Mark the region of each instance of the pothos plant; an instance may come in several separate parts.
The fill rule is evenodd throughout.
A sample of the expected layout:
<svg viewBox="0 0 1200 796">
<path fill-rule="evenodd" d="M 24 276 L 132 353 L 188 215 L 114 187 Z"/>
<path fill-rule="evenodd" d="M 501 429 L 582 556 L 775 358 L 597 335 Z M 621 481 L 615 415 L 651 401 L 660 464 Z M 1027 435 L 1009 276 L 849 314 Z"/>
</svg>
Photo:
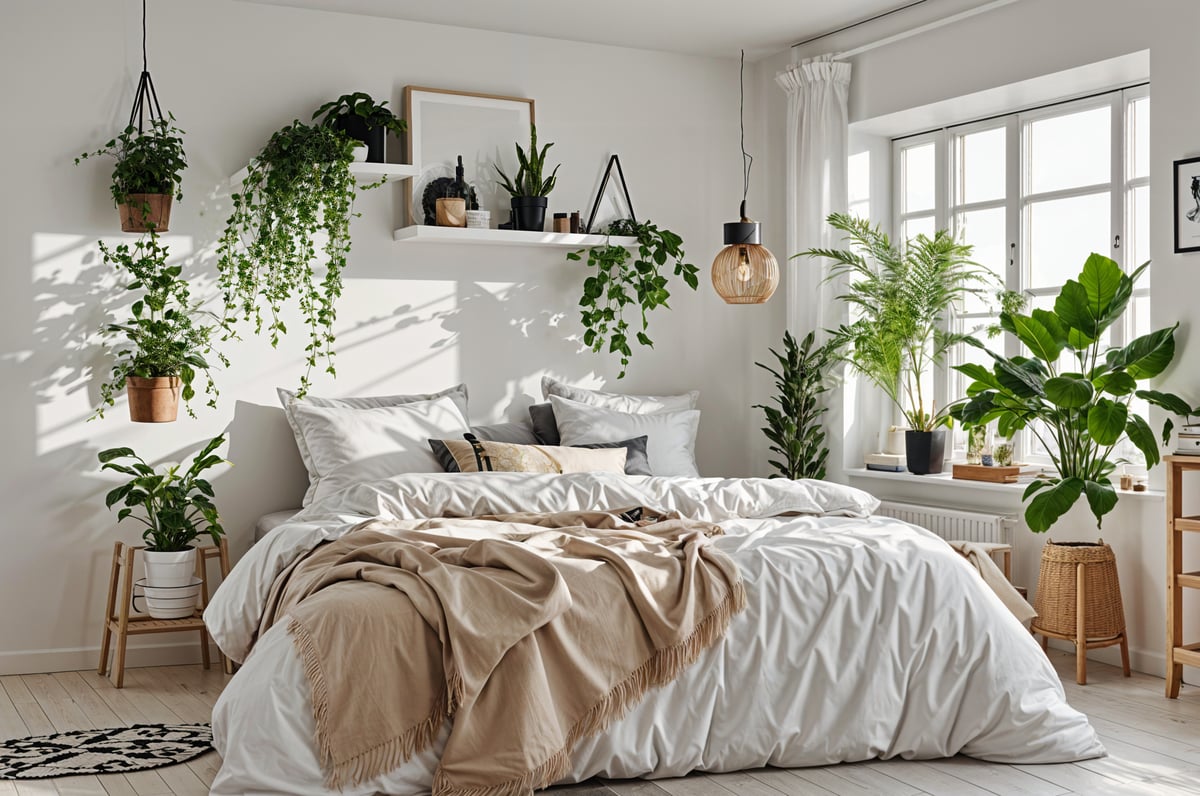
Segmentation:
<svg viewBox="0 0 1200 796">
<path fill-rule="evenodd" d="M 647 334 L 649 313 L 660 306 L 669 308 L 668 276 L 661 271 L 671 260 L 673 275 L 681 278 L 694 291 L 698 286 L 698 268 L 684 259 L 683 241 L 679 236 L 648 221 L 641 223 L 628 218 L 612 222 L 607 231 L 608 236 L 627 236 L 636 238 L 636 255 L 625 247 L 611 242 L 587 249 L 587 267 L 597 269 L 584 280 L 583 293 L 580 299 L 581 319 L 585 330 L 583 341 L 594 353 L 606 351 L 620 355 L 621 370 L 617 378 L 623 378 L 632 355 L 631 336 L 642 346 L 653 347 L 653 342 Z M 584 249 L 566 254 L 569 261 L 583 260 Z M 633 327 L 625 312 L 631 308 L 637 313 Z"/>
<path fill-rule="evenodd" d="M 182 138 L 183 132 L 174 126 L 174 117 L 169 114 L 164 118 L 151 118 L 149 129 L 143 131 L 132 125 L 127 126 L 119 135 L 105 143 L 103 147 L 93 152 L 83 153 L 74 159 L 76 164 L 86 159 L 107 155 L 115 158 L 110 191 L 115 205 L 125 204 L 133 194 L 174 194 L 177 200 L 182 200 L 181 177 L 187 166 Z"/>
<path fill-rule="evenodd" d="M 362 120 L 368 129 L 383 128 L 398 136 L 403 134 L 407 129 L 406 121 L 397 117 L 386 107 L 387 101 L 377 103 L 365 92 L 354 92 L 325 103 L 312 114 L 313 121 L 322 116 L 321 124 L 335 128 L 340 119 L 355 117 Z"/>
<path fill-rule="evenodd" d="M 321 359 L 327 372 L 333 375 L 336 303 L 342 292 L 342 274 L 351 245 L 350 226 L 356 190 L 377 187 L 384 180 L 360 186 L 348 168 L 353 159 L 353 141 L 341 131 L 327 125 L 307 125 L 297 120 L 275 133 L 259 154 L 252 160 L 240 191 L 232 196 L 233 208 L 218 247 L 219 285 L 223 291 L 226 308 L 224 323 L 226 338 L 236 337 L 235 327 L 241 319 L 253 319 L 255 333 L 268 332 L 273 347 L 288 330 L 280 314 L 285 303 L 295 298 L 310 334 L 305 351 L 306 367 L 297 396 L 307 393 L 311 371 Z M 318 239 L 325 236 L 321 251 L 324 255 L 323 274 L 318 271 Z"/>
<path fill-rule="evenodd" d="M 133 244 L 99 245 L 106 263 L 129 274 L 130 280 L 125 286 L 126 290 L 142 294 L 130 306 L 131 317 L 125 322 L 106 324 L 101 332 L 106 338 L 115 339 L 115 360 L 108 378 L 100 387 L 100 403 L 93 417 L 103 417 L 104 408 L 113 406 L 115 395 L 124 388 L 127 376 L 148 378 L 174 376 L 182 383 L 181 395 L 190 416 L 196 417 L 189 403 L 196 393 L 194 384 L 199 370 L 206 376 L 205 392 L 210 396 L 208 405 L 214 407 L 218 392 L 211 375 L 207 355 L 214 354 L 224 366 L 229 364 L 226 358 L 212 348 L 217 318 L 192 301 L 187 280 L 182 277 L 182 266 L 168 264 L 169 251 L 153 230 Z"/>
</svg>

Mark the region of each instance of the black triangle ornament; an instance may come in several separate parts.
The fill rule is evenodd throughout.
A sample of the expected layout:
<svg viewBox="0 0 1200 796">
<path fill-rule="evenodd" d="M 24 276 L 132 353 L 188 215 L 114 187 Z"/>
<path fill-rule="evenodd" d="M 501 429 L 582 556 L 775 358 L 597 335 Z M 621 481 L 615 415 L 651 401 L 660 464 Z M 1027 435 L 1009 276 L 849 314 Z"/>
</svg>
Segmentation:
<svg viewBox="0 0 1200 796">
<path fill-rule="evenodd" d="M 619 159 L 618 155 L 613 154 L 609 160 L 602 179 L 587 222 L 582 231 L 585 234 L 591 234 L 592 228 L 612 172 L 615 165 L 618 180 L 629 211 L 629 217 L 635 225 L 637 223 L 627 185 Z"/>
</svg>

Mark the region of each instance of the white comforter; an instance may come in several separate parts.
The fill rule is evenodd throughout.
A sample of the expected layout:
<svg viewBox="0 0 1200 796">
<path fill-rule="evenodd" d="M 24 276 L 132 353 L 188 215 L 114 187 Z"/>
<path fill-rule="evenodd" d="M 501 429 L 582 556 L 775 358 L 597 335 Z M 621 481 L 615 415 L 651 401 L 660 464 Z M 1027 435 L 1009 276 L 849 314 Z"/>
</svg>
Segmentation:
<svg viewBox="0 0 1200 796">
<path fill-rule="evenodd" d="M 749 605 L 733 622 L 727 636 L 673 683 L 651 694 L 605 732 L 577 746 L 570 782 L 592 777 L 678 776 L 693 770 L 717 772 L 764 766 L 811 766 L 881 757 L 930 758 L 964 754 L 999 762 L 1041 763 L 1073 761 L 1105 753 L 1087 719 L 1067 705 L 1058 677 L 1037 645 L 966 562 L 937 537 L 912 525 L 869 515 L 878 502 L 861 491 L 821 482 L 754 479 L 693 479 L 582 475 L 484 474 L 405 476 L 355 487 L 309 507 L 252 548 L 217 592 L 204 617 L 213 637 L 226 653 L 245 663 L 213 708 L 214 744 L 224 759 L 212 791 L 218 794 L 252 793 L 327 794 L 313 745 L 313 721 L 306 682 L 283 623 L 253 641 L 273 577 L 303 553 L 371 517 L 394 519 L 649 505 L 720 523 L 727 534 L 714 542 L 739 564 Z M 427 794 L 448 727 L 435 745 L 384 776 L 342 794 Z"/>
</svg>

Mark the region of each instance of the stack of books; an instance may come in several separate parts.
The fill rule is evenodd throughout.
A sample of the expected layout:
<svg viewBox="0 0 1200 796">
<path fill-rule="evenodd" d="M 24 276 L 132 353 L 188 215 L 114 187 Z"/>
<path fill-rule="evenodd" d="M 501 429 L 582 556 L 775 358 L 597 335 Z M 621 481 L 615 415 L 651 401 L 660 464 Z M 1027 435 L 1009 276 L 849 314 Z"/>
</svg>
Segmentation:
<svg viewBox="0 0 1200 796">
<path fill-rule="evenodd" d="M 1200 424 L 1189 424 L 1181 427 L 1178 434 L 1178 447 L 1175 453 L 1186 455 L 1200 455 Z"/>
<path fill-rule="evenodd" d="M 902 454 L 872 453 L 864 455 L 864 461 L 866 469 L 875 471 L 892 472 L 906 472 L 906 456 Z"/>
</svg>

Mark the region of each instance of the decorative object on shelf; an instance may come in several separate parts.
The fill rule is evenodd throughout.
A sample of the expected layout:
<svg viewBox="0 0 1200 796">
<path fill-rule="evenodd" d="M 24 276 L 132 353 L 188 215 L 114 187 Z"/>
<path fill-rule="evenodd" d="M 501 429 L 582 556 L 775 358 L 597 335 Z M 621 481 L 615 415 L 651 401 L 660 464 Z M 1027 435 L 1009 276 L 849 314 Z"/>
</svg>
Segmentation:
<svg viewBox="0 0 1200 796">
<path fill-rule="evenodd" d="M 603 198 L 614 168 L 615 168 L 628 213 L 628 217 L 636 223 L 636 216 L 634 212 L 629 190 L 618 155 L 613 153 L 607 162 L 587 223 L 583 226 L 581 231 L 585 234 L 591 234 Z M 572 222 L 576 222 L 579 213 L 572 213 Z"/>
<path fill-rule="evenodd" d="M 771 443 L 769 450 L 782 458 L 768 461 L 782 477 L 794 480 L 803 478 L 824 479 L 826 472 L 825 463 L 829 452 L 825 445 L 825 431 L 821 417 L 829 410 L 820 402 L 820 396 L 828 390 L 827 381 L 834 358 L 825 346 L 815 344 L 815 335 L 810 331 L 799 345 L 789 331 L 784 333 L 782 354 L 770 348 L 779 369 L 755 362 L 773 376 L 777 394 L 772 398 L 779 406 L 753 405 L 764 411 L 767 424 L 762 430 Z"/>
<path fill-rule="evenodd" d="M 194 382 L 198 371 L 203 371 L 207 379 L 205 390 L 210 397 L 208 405 L 214 407 L 218 392 L 210 372 L 206 356 L 213 352 L 212 343 L 218 321 L 205 324 L 204 319 L 213 316 L 191 300 L 188 280 L 182 277 L 182 265 L 168 265 L 168 249 L 153 230 L 132 246 L 123 243 L 111 248 L 103 242 L 99 244 L 105 263 L 129 274 L 128 291 L 143 291 L 130 307 L 131 318 L 124 322 L 106 324 L 102 331 L 107 338 L 119 340 L 114 346 L 115 361 L 106 380 L 100 387 L 100 403 L 93 417 L 103 417 L 105 406 L 114 406 L 115 396 L 122 387 L 126 387 L 131 421 L 136 422 L 173 422 L 177 419 L 178 401 L 182 396 L 190 416 L 195 417 L 189 403 L 195 394 Z M 222 364 L 229 364 L 224 356 L 216 353 Z"/>
<path fill-rule="evenodd" d="M 866 470 L 901 473 L 906 471 L 906 454 L 881 453 L 870 453 L 864 455 L 864 465 Z"/>
<path fill-rule="evenodd" d="M 353 155 L 353 162 L 367 162 L 369 147 L 360 141 L 354 144 L 352 151 Z"/>
<path fill-rule="evenodd" d="M 648 329 L 648 313 L 660 306 L 666 306 L 669 299 L 668 278 L 658 270 L 669 261 L 674 261 L 673 274 L 682 278 L 693 291 L 698 287 L 698 267 L 685 261 L 682 238 L 669 230 L 660 228 L 649 221 L 639 223 L 632 219 L 613 221 L 606 232 L 610 236 L 630 236 L 636 239 L 637 252 L 634 256 L 627 247 L 610 242 L 587 250 L 587 266 L 597 270 L 585 279 L 580 300 L 581 320 L 585 330 L 583 341 L 593 352 L 607 351 L 619 355 L 621 366 L 618 379 L 623 378 L 632 355 L 629 338 L 630 325 L 624 314 L 627 307 L 634 305 L 640 310 L 640 329 L 633 334 L 640 345 L 652 347 L 653 343 L 646 333 Z M 582 259 L 583 249 L 567 253 L 567 259 L 578 262 Z"/>
<path fill-rule="evenodd" d="M 981 465 L 986 436 L 986 426 L 979 426 L 971 427 L 966 430 L 967 436 L 966 463 L 969 465 Z"/>
<path fill-rule="evenodd" d="M 181 463 L 170 463 L 155 469 L 128 447 L 107 449 L 98 454 L 102 470 L 112 470 L 130 476 L 129 480 L 108 492 L 105 501 L 108 508 L 122 504 L 118 512 L 118 523 L 131 516 L 147 526 L 142 535 L 146 548 L 144 555 L 146 567 L 145 588 L 150 589 L 175 589 L 179 587 L 195 587 L 196 553 L 192 543 L 201 535 L 208 534 L 216 545 L 224 533 L 214 502 L 212 485 L 200 476 L 204 471 L 226 461 L 213 452 L 226 440 L 220 435 L 209 442 L 185 471 Z M 172 619 L 178 616 L 155 614 L 156 609 L 163 603 L 149 602 L 150 614 L 156 618 Z M 168 597 L 166 604 L 167 613 L 172 614 L 180 608 Z M 193 610 L 198 592 L 191 595 Z"/>
<path fill-rule="evenodd" d="M 741 149 L 743 160 L 743 196 L 740 206 L 740 221 L 724 223 L 724 247 L 713 261 L 711 276 L 714 288 L 725 302 L 731 304 L 761 304 L 770 299 L 779 284 L 779 268 L 775 257 L 761 242 L 761 225 L 746 216 L 746 204 L 753 157 L 748 154 L 745 147 L 744 102 L 744 50 L 742 50 L 739 78 Z"/>
<path fill-rule="evenodd" d="M 1187 159 L 1175 161 L 1173 165 L 1174 177 L 1174 253 L 1200 252 L 1200 156 Z"/>
<path fill-rule="evenodd" d="M 1187 414 L 1189 422 L 1180 427 L 1178 434 L 1176 454 L 1187 455 L 1200 455 L 1200 424 L 1190 423 L 1191 415 L 1200 415 L 1200 405 Z"/>
<path fill-rule="evenodd" d="M 987 465 L 954 463 L 952 467 L 952 475 L 954 479 L 978 481 L 996 483 L 1018 483 L 1021 467 L 1015 466 Z"/>
<path fill-rule="evenodd" d="M 1058 475 L 1034 480 L 1024 492 L 1026 522 L 1034 532 L 1045 532 L 1082 497 L 1086 498 L 1099 528 L 1104 516 L 1114 508 L 1118 499 L 1110 478 L 1116 467 L 1113 451 L 1125 437 L 1143 454 L 1148 469 L 1160 461 L 1158 442 L 1148 422 L 1129 407 L 1135 395 L 1171 413 L 1186 415 L 1191 407 L 1176 395 L 1137 387 L 1163 372 L 1175 357 L 1175 325 L 1148 333 L 1119 348 L 1103 344 L 1106 330 L 1122 317 L 1137 281 L 1149 263 L 1126 275 L 1113 260 L 1093 252 L 1078 277 L 1065 283 L 1051 310 L 1034 309 L 1029 317 L 1013 310 L 1000 313 L 1001 327 L 1017 336 L 1030 352 L 1030 356 L 1011 359 L 989 351 L 994 362 L 992 370 L 973 362 L 953 368 L 974 381 L 967 389 L 968 399 L 952 408 L 953 415 L 969 425 L 995 421 L 1003 437 L 1027 427 L 1048 451 Z M 1172 425 L 1169 419 L 1162 429 L 1164 446 L 1169 442 Z M 1059 364 L 1064 354 L 1070 355 L 1066 363 Z"/>
<path fill-rule="evenodd" d="M 350 224 L 357 189 L 375 188 L 386 179 L 360 186 L 349 168 L 353 156 L 351 139 L 331 126 L 302 124 L 298 120 L 276 132 L 251 162 L 239 192 L 232 195 L 233 208 L 218 246 L 219 285 L 225 294 L 226 312 L 223 323 L 226 339 L 236 336 L 236 325 L 243 320 L 252 320 L 256 334 L 266 331 L 273 347 L 287 330 L 280 313 L 285 302 L 296 299 L 311 340 L 305 350 L 306 369 L 300 380 L 299 396 L 309 389 L 311 369 L 323 358 L 328 373 L 335 376 L 333 324 L 336 320 L 336 302 L 342 291 L 342 274 L 351 245 Z M 323 232 L 324 274 L 317 275 L 317 244 Z M 270 314 L 269 320 L 263 317 L 264 307 Z"/>
<path fill-rule="evenodd" d="M 999 467 L 1008 467 L 1012 465 L 1013 461 L 1014 449 L 1012 440 L 1006 438 L 1005 440 L 996 444 L 994 450 L 995 465 Z"/>
<path fill-rule="evenodd" d="M 466 227 L 472 229 L 490 229 L 490 212 L 486 210 L 481 210 L 477 208 L 466 210 Z"/>
<path fill-rule="evenodd" d="M 556 176 L 561 164 L 556 165 L 548 177 L 544 174 L 547 154 L 553 143 L 545 144 L 539 151 L 535 124 L 530 126 L 530 147 L 528 156 L 519 143 L 514 145 L 519 165 L 515 177 L 511 180 L 498 163 L 493 166 L 501 179 L 500 184 L 510 194 L 514 228 L 518 230 L 542 231 L 544 227 L 548 196 L 556 184 Z"/>
<path fill-rule="evenodd" d="M 403 91 L 403 113 L 408 122 L 408 132 L 404 139 L 407 162 L 422 167 L 422 192 L 429 181 L 428 171 L 447 164 L 435 177 L 452 177 L 449 167 L 461 154 L 468 173 L 476 176 L 475 192 L 478 209 L 489 212 L 493 221 L 508 222 L 511 214 L 511 197 L 493 179 L 484 179 L 481 175 L 490 174 L 498 153 L 509 150 L 514 140 L 522 140 L 535 122 L 533 99 L 408 85 Z M 415 224 L 426 223 L 421 201 L 422 193 L 414 191 L 414 199 L 409 212 Z M 436 194 L 430 202 L 431 208 L 440 194 Z"/>
<path fill-rule="evenodd" d="M 110 190 L 115 204 L 119 210 L 122 232 L 168 231 L 173 196 L 182 201 L 181 176 L 187 165 L 182 143 L 182 131 L 174 126 L 174 116 L 162 112 L 148 67 L 146 39 L 146 3 L 142 2 L 142 44 L 143 66 L 127 126 L 120 134 L 95 152 L 82 154 L 74 160 L 76 164 L 88 158 L 109 154 L 116 159 Z"/>
<path fill-rule="evenodd" d="M 367 146 L 366 162 L 386 163 L 386 133 L 390 131 L 399 137 L 406 133 L 407 127 L 405 120 L 397 117 L 386 107 L 387 101 L 376 103 L 367 93 L 355 92 L 324 104 L 313 113 L 311 119 L 315 121 L 320 117 L 320 124 L 339 130 L 352 139 Z"/>
<path fill-rule="evenodd" d="M 567 213 L 563 212 L 553 214 L 553 231 L 557 233 L 570 233 L 570 222 Z"/>
<path fill-rule="evenodd" d="M 951 421 L 949 407 L 939 407 L 925 395 L 924 376 L 943 363 L 952 346 L 977 340 L 970 334 L 943 331 L 954 307 L 965 298 L 996 299 L 1003 309 L 1017 311 L 1023 303 L 1019 295 L 1006 291 L 996 275 L 971 260 L 972 246 L 960 242 L 943 229 L 931 237 L 922 234 L 907 242 L 903 249 L 892 244 L 887 235 L 867 221 L 845 214 L 832 214 L 828 223 L 843 234 L 849 249 L 812 249 L 793 255 L 832 260 L 827 279 L 846 278 L 849 283 L 840 297 L 858 318 L 837 328 L 831 341 L 843 360 L 883 390 L 905 419 L 908 469 L 915 474 L 940 473 L 944 462 L 945 428 Z"/>
<path fill-rule="evenodd" d="M 461 155 L 459 155 L 453 181 L 448 185 L 442 185 L 442 195 L 436 199 L 436 221 L 438 226 L 463 227 L 467 226 L 466 215 L 469 202 L 478 207 L 474 189 L 467 185 L 464 176 L 464 168 Z"/>
<path fill-rule="evenodd" d="M 1123 467 L 1123 470 L 1119 477 L 1119 487 L 1121 490 L 1128 491 L 1132 489 L 1133 483 L 1133 476 L 1127 472 L 1125 472 Z"/>
<path fill-rule="evenodd" d="M 906 452 L 905 439 L 907 428 L 893 425 L 889 429 L 884 436 L 883 452 L 888 454 L 904 456 Z"/>
<path fill-rule="evenodd" d="M 1115 557 L 1112 548 L 1100 539 L 1097 543 L 1048 541 L 1043 550 L 1034 608 L 1037 614 L 1030 627 L 1031 632 L 1042 636 L 1042 645 L 1045 650 L 1050 637 L 1072 641 L 1076 646 L 1076 677 L 1078 685 L 1086 684 L 1086 652 L 1091 649 L 1116 645 L 1120 646 L 1124 676 L 1131 676 L 1125 620 Z"/>
</svg>

